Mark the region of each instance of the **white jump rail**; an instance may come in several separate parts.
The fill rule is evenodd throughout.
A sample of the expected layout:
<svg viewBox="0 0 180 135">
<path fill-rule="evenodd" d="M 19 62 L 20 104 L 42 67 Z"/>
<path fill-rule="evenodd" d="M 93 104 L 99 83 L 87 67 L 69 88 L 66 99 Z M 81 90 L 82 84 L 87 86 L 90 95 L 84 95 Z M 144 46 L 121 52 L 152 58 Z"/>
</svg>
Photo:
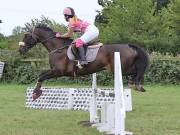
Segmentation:
<svg viewBox="0 0 180 135">
<path fill-rule="evenodd" d="M 0 79 L 2 77 L 4 66 L 4 62 L 0 62 Z"/>
<path fill-rule="evenodd" d="M 114 68 L 114 92 L 115 98 L 113 102 L 109 102 L 105 101 L 101 103 L 100 116 L 98 116 L 96 105 L 97 103 L 97 99 L 96 88 L 97 90 L 96 84 L 97 83 L 93 82 L 93 87 L 92 87 L 94 91 L 93 93 L 93 97 L 91 98 L 90 111 L 90 122 L 94 123 L 92 126 L 97 128 L 100 132 L 103 132 L 107 134 L 124 135 L 132 135 L 132 133 L 130 132 L 125 131 L 125 124 L 126 110 L 131 111 L 132 109 L 131 91 L 129 89 L 124 91 L 123 86 L 122 76 L 121 65 L 120 54 L 119 52 L 115 52 L 114 57 L 115 63 Z M 127 98 L 130 98 L 130 100 L 125 99 Z M 100 117 L 100 119 L 98 122 L 98 118 Z M 94 81 L 96 81 L 95 78 Z"/>
</svg>

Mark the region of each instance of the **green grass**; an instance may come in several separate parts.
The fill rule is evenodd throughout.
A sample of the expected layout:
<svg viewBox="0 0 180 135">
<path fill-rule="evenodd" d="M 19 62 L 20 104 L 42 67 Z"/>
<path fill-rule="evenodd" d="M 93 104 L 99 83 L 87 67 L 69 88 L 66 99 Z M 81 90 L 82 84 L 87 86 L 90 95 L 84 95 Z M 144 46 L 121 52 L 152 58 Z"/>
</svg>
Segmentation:
<svg viewBox="0 0 180 135">
<path fill-rule="evenodd" d="M 68 111 L 46 110 L 42 110 L 28 109 L 24 107 L 25 103 L 25 95 L 27 86 L 19 85 L 10 85 L 0 84 L 0 135 L 102 135 L 96 129 L 89 127 L 83 127 L 77 123 L 81 121 L 88 120 L 89 116 L 87 112 L 79 111 Z M 154 86 L 146 86 L 147 92 L 143 93 L 135 92 L 133 90 L 133 111 L 127 113 L 126 122 L 126 130 L 131 131 L 136 135 L 180 135 L 180 86 L 167 85 L 165 86 L 156 85 Z"/>
<path fill-rule="evenodd" d="M 131 131 L 133 131 L 135 135 L 180 135 L 180 86 L 176 86 L 170 85 L 172 86 L 165 85 L 167 86 L 151 86 L 147 87 L 147 92 L 143 93 L 141 93 L 133 92 L 133 112 L 128 113 L 127 116 L 127 123 L 126 127 Z"/>
</svg>

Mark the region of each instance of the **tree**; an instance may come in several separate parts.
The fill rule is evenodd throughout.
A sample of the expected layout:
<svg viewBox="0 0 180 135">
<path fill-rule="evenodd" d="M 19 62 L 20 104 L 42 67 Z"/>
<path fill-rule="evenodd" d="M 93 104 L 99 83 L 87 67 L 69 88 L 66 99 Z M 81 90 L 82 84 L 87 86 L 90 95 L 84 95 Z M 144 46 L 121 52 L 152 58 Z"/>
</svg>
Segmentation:
<svg viewBox="0 0 180 135">
<path fill-rule="evenodd" d="M 4 35 L 1 33 L 0 34 L 0 41 L 5 39 Z"/>
<path fill-rule="evenodd" d="M 99 27 L 101 33 L 100 36 L 101 40 L 108 43 L 109 42 L 122 42 L 135 41 L 142 36 L 143 36 L 144 32 L 148 31 L 146 25 L 151 17 L 151 15 L 153 11 L 151 9 L 153 5 L 152 4 L 151 0 L 143 1 L 145 0 L 140 0 L 136 1 L 136 0 L 131 1 L 127 0 L 114 0 L 110 2 L 111 1 L 104 0 L 102 5 L 104 6 L 102 11 L 98 14 L 100 14 L 106 19 L 106 23 L 102 22 L 103 21 L 96 22 L 98 27 Z"/>
<path fill-rule="evenodd" d="M 172 3 L 170 6 L 170 11 L 169 12 L 171 17 L 172 25 L 172 26 L 178 35 L 180 36 L 180 0 L 176 0 L 173 2 Z"/>
<path fill-rule="evenodd" d="M 102 7 L 102 11 L 99 11 L 96 20 L 96 24 L 100 30 L 100 41 L 107 43 L 116 43 L 127 42 L 136 43 L 144 46 L 150 51 L 157 51 L 165 53 L 167 52 L 178 53 L 178 50 L 176 50 L 178 38 L 174 28 L 172 28 L 173 21 L 175 21 L 175 17 L 170 17 L 172 16 L 169 10 L 169 6 L 161 8 L 157 15 L 153 13 L 156 9 L 152 0 L 130 0 L 132 1 L 126 0 L 99 0 Z M 179 28 L 179 21 L 174 22 L 174 26 Z M 174 15 L 179 19 L 179 14 Z M 180 9 L 178 6 L 175 11 Z M 170 3 L 173 5 L 176 3 Z M 178 1 L 180 0 L 175 0 Z"/>
<path fill-rule="evenodd" d="M 12 30 L 12 34 L 16 36 L 21 34 L 23 32 L 23 28 L 21 26 L 17 26 Z"/>
<path fill-rule="evenodd" d="M 66 30 L 66 29 L 65 25 L 57 23 L 56 21 L 52 20 L 47 17 L 43 16 L 42 15 L 40 19 L 32 19 L 31 22 L 28 22 L 24 25 L 27 27 L 24 27 L 24 31 L 28 31 L 32 29 L 34 27 L 40 24 L 42 24 L 46 25 L 51 28 L 55 31 L 65 32 Z"/>
<path fill-rule="evenodd" d="M 1 32 L 0 34 L 0 41 L 4 39 L 5 38 L 3 34 Z M 2 20 L 0 20 L 0 23 L 2 23 Z"/>
<path fill-rule="evenodd" d="M 176 36 L 173 37 L 176 38 L 175 43 L 175 47 L 174 47 L 176 52 L 180 53 L 180 0 L 175 0 L 173 1 L 172 1 L 170 6 L 169 7 L 168 14 L 169 12 L 170 20 L 171 22 L 169 27 L 174 31 Z"/>
</svg>

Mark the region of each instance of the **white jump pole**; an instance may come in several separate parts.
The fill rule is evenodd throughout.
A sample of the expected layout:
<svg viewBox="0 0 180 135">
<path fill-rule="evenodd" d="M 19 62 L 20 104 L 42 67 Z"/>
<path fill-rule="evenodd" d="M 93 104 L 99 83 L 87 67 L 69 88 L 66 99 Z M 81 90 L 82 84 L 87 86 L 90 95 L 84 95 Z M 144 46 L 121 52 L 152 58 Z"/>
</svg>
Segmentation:
<svg viewBox="0 0 180 135">
<path fill-rule="evenodd" d="M 97 94 L 97 84 L 96 73 L 93 73 L 92 78 L 92 85 L 93 95 L 91 100 L 90 111 L 90 123 L 94 124 L 92 123 L 98 123 L 99 121 L 97 109 L 97 100 L 96 102 Z"/>
<path fill-rule="evenodd" d="M 123 90 L 122 74 L 121 65 L 120 52 L 115 52 L 114 55 L 114 61 L 115 59 L 114 65 L 115 63 L 114 69 L 115 67 L 114 71 L 115 77 L 114 81 L 116 82 L 114 82 L 115 96 L 115 135 L 125 135 L 125 104 Z"/>
<path fill-rule="evenodd" d="M 4 62 L 1 62 L 0 60 L 0 79 L 2 77 L 4 66 Z"/>
</svg>

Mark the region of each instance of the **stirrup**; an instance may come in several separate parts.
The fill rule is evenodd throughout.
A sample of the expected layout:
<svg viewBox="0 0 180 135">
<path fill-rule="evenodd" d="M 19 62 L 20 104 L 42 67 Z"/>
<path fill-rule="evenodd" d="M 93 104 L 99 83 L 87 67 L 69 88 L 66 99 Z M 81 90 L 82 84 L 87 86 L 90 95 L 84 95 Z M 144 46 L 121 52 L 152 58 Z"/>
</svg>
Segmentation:
<svg viewBox="0 0 180 135">
<path fill-rule="evenodd" d="M 84 68 L 82 66 L 82 64 L 81 66 L 79 59 L 78 62 L 76 66 L 80 69 Z"/>
<path fill-rule="evenodd" d="M 80 61 L 80 65 L 87 65 L 89 63 L 86 61 Z"/>
</svg>

